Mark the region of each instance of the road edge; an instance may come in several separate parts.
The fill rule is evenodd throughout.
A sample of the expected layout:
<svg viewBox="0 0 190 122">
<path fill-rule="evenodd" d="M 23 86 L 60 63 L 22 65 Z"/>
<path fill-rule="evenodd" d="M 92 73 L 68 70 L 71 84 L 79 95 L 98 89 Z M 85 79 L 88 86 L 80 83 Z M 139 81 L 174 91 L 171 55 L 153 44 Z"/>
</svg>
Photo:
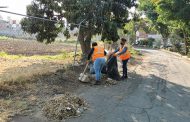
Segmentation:
<svg viewBox="0 0 190 122">
<path fill-rule="evenodd" d="M 159 50 L 173 55 L 174 55 L 182 58 L 183 59 L 190 61 L 190 57 L 189 59 L 187 56 L 184 56 L 178 53 L 169 51 L 164 49 Z"/>
</svg>

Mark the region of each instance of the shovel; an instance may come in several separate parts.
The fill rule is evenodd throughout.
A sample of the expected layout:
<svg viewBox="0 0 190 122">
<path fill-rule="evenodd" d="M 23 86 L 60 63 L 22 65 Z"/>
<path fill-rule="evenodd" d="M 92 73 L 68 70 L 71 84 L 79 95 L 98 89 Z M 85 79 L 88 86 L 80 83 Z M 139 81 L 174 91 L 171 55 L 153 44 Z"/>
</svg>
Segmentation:
<svg viewBox="0 0 190 122">
<path fill-rule="evenodd" d="M 85 74 L 86 71 L 89 64 L 90 63 L 87 63 L 85 68 L 83 72 L 83 73 L 80 74 L 79 81 L 83 82 L 87 82 L 86 79 L 88 76 L 86 75 Z"/>
</svg>

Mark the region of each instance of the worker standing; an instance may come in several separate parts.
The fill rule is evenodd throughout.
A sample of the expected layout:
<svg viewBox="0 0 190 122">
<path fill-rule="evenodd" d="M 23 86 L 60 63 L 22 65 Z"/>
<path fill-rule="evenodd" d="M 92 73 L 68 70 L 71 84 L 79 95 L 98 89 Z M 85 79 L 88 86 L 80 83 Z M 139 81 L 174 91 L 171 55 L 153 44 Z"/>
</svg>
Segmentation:
<svg viewBox="0 0 190 122">
<path fill-rule="evenodd" d="M 130 59 L 131 55 L 126 44 L 127 40 L 124 38 L 122 38 L 120 43 L 120 47 L 119 48 L 115 50 L 113 54 L 115 55 L 113 56 L 119 56 L 119 57 L 121 60 L 122 61 L 123 75 L 121 78 L 123 80 L 128 78 L 127 64 L 129 59 Z"/>
<path fill-rule="evenodd" d="M 101 76 L 101 72 L 106 62 L 105 58 L 104 57 L 106 54 L 106 52 L 103 47 L 97 46 L 99 45 L 95 42 L 92 43 L 92 48 L 88 56 L 88 62 L 89 62 L 91 58 L 93 62 L 93 68 L 95 71 L 96 82 L 95 85 L 99 85 L 100 84 Z"/>
</svg>

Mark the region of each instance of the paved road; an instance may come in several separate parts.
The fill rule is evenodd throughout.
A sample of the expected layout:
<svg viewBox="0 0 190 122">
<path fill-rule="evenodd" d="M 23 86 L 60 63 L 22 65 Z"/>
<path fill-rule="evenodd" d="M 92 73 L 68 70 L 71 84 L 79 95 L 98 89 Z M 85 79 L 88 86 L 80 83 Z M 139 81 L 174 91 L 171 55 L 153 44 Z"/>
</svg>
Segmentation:
<svg viewBox="0 0 190 122">
<path fill-rule="evenodd" d="M 175 56 L 165 52 L 154 50 L 140 50 L 146 55 L 142 64 L 137 67 L 130 70 L 130 76 L 129 80 L 120 82 L 120 83 L 114 86 L 84 86 L 80 88 L 76 91 L 78 95 L 86 99 L 90 107 L 81 117 L 74 118 L 66 120 L 66 122 L 190 122 L 190 62 L 185 60 L 180 57 Z M 42 121 L 42 119 L 34 119 L 36 118 L 28 119 L 27 117 L 21 118 L 13 122 L 25 122 Z"/>
<path fill-rule="evenodd" d="M 78 93 L 87 100 L 90 106 L 90 110 L 86 111 L 81 117 L 67 120 L 67 122 L 190 122 L 190 62 L 165 52 L 154 50 L 142 50 L 146 55 L 143 64 L 136 68 L 135 73 L 134 70 L 130 72 L 130 79 L 119 84 L 119 85 L 108 87 L 101 86 L 93 87 L 86 87 L 79 89 Z"/>
</svg>

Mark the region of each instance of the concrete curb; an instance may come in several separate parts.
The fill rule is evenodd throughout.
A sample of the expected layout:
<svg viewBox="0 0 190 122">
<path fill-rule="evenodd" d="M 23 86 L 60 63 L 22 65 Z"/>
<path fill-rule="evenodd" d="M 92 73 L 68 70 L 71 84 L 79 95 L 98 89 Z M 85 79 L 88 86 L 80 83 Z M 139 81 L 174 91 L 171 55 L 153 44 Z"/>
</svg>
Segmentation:
<svg viewBox="0 0 190 122">
<path fill-rule="evenodd" d="M 174 52 L 169 51 L 164 49 L 161 49 L 161 51 L 172 54 L 173 55 L 180 57 L 186 60 L 190 61 L 190 57 L 189 59 L 187 56 L 182 56 L 181 54 Z"/>
</svg>

